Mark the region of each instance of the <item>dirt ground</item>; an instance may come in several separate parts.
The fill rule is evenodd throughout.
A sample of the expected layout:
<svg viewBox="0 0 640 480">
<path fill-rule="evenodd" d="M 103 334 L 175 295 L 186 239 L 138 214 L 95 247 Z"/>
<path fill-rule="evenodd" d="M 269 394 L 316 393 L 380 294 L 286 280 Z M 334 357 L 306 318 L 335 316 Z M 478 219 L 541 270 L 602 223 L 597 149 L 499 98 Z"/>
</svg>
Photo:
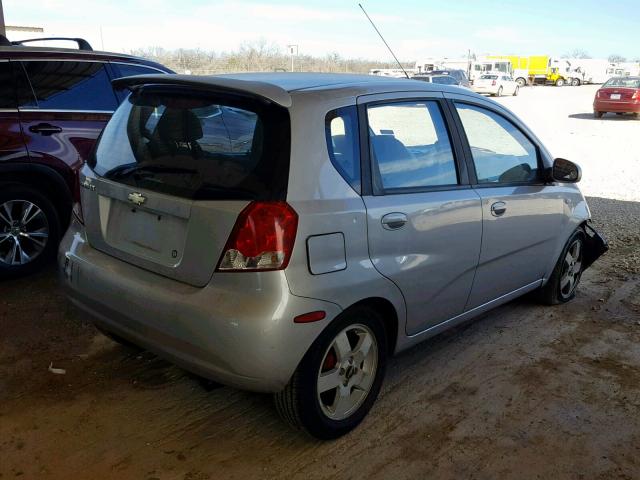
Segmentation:
<svg viewBox="0 0 640 480">
<path fill-rule="evenodd" d="M 288 428 L 278 419 L 270 396 L 237 391 L 226 387 L 206 388 L 199 380 L 153 356 L 118 346 L 98 332 L 68 305 L 58 287 L 53 267 L 38 275 L 0 286 L 0 479 L 106 479 L 179 480 L 280 478 L 313 480 L 322 478 L 583 479 L 640 479 L 640 202 L 589 198 L 595 223 L 610 237 L 612 250 L 584 275 L 576 300 L 560 307 L 541 307 L 528 297 L 507 304 L 462 327 L 436 337 L 391 360 L 381 397 L 358 430 L 336 441 L 323 444 Z M 67 372 L 59 376 L 47 370 L 50 364 Z M 640 134 L 631 140 L 638 152 Z M 636 194 L 640 175 L 636 166 Z"/>
</svg>

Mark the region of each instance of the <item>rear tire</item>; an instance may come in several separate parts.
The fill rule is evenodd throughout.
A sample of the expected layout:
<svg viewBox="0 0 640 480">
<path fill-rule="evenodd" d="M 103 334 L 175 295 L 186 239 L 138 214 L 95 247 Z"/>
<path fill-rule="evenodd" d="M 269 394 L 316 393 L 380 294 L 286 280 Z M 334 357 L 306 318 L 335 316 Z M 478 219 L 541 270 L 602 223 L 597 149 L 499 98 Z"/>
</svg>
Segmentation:
<svg viewBox="0 0 640 480">
<path fill-rule="evenodd" d="M 354 307 L 344 313 L 324 330 L 308 350 L 285 389 L 274 395 L 276 408 L 285 422 L 298 429 L 303 429 L 316 438 L 325 440 L 338 438 L 352 430 L 363 420 L 377 398 L 385 375 L 387 356 L 387 337 L 382 316 L 376 311 L 368 307 Z M 364 354 L 365 347 L 370 341 L 369 346 Z"/>
<path fill-rule="evenodd" d="M 580 86 L 581 84 L 580 80 L 577 78 L 573 78 L 571 81 L 571 86 Z"/>
<path fill-rule="evenodd" d="M 526 86 L 526 80 L 522 78 L 518 78 L 516 81 L 516 82 L 520 88 Z"/>
<path fill-rule="evenodd" d="M 561 87 L 565 85 L 564 79 L 557 79 L 555 83 L 555 84 L 557 87 Z"/>
<path fill-rule="evenodd" d="M 597 118 L 602 118 L 602 117 L 604 113 L 605 112 L 595 111 L 594 112 L 594 117 Z"/>
<path fill-rule="evenodd" d="M 0 185 L 0 279 L 19 277 L 37 271 L 54 258 L 61 235 L 61 227 L 58 213 L 52 202 L 36 189 L 28 185 L 14 184 Z"/>
<path fill-rule="evenodd" d="M 497 97 L 501 97 L 503 92 L 503 88 L 504 87 L 500 86 L 496 94 Z"/>
<path fill-rule="evenodd" d="M 519 90 L 520 87 L 518 86 L 517 85 L 513 93 L 513 96 L 518 96 Z"/>
<path fill-rule="evenodd" d="M 568 302 L 574 298 L 583 271 L 585 242 L 586 235 L 580 226 L 571 236 L 564 247 L 560 256 L 548 281 L 539 291 L 539 297 L 541 302 L 548 305 L 554 305 Z"/>
</svg>

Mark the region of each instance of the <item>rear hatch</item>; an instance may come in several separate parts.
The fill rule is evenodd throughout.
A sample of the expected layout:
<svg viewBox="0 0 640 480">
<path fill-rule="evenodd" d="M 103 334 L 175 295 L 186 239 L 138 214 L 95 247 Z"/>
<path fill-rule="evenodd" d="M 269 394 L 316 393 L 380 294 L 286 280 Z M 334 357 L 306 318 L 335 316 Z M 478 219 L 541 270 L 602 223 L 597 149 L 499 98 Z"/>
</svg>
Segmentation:
<svg viewBox="0 0 640 480">
<path fill-rule="evenodd" d="M 288 177 L 290 142 L 290 126 L 288 110 L 264 98 L 230 92 L 216 93 L 205 89 L 174 85 L 142 85 L 137 87 L 118 109 L 106 127 L 81 177 L 81 201 L 88 241 L 94 248 L 134 265 L 195 286 L 205 286 L 214 272 L 238 216 L 251 201 L 285 200 Z"/>
</svg>

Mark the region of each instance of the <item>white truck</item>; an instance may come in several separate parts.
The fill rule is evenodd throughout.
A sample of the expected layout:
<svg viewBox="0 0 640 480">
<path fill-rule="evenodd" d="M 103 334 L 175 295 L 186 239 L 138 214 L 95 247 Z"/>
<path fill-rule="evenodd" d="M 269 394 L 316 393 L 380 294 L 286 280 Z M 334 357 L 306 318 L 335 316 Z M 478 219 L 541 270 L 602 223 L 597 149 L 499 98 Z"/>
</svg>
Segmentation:
<svg viewBox="0 0 640 480">
<path fill-rule="evenodd" d="M 582 84 L 603 84 L 614 75 L 614 70 L 610 69 L 615 66 L 605 59 L 569 59 L 573 76 L 579 79 Z"/>
</svg>

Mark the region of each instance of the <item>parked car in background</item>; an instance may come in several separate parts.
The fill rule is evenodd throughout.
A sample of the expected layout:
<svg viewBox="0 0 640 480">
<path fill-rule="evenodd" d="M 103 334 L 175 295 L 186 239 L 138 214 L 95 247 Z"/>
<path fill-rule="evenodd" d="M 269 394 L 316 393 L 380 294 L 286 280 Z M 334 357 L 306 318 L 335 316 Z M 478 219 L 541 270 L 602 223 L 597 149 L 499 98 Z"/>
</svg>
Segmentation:
<svg viewBox="0 0 640 480">
<path fill-rule="evenodd" d="M 455 77 L 447 75 L 420 74 L 410 77 L 414 80 L 445 85 L 449 85 L 460 86 L 459 81 Z"/>
<path fill-rule="evenodd" d="M 447 75 L 452 77 L 456 79 L 459 85 L 468 88 L 471 86 L 468 78 L 466 74 L 463 70 L 457 69 L 448 69 L 444 70 L 435 70 L 428 73 L 435 75 Z"/>
<path fill-rule="evenodd" d="M 495 96 L 510 95 L 516 96 L 519 92 L 519 85 L 508 75 L 496 73 L 482 75 L 473 83 L 472 90 L 477 93 L 486 94 Z"/>
<path fill-rule="evenodd" d="M 341 436 L 360 424 L 379 394 L 389 356 L 532 290 L 547 304 L 569 302 L 574 296 L 583 271 L 607 248 L 601 237 L 590 227 L 588 205 L 575 183 L 580 180 L 580 167 L 565 159 L 554 159 L 526 125 L 500 104 L 456 87 L 363 75 L 270 73 L 213 76 L 151 75 L 115 81 L 133 91 L 113 115 L 80 175 L 81 206 L 61 244 L 58 257 L 61 279 L 72 302 L 114 338 L 140 345 L 210 379 L 243 389 L 275 393 L 276 407 L 286 421 L 324 440 Z M 238 126 L 229 145 L 219 127 L 230 110 Z"/>
<path fill-rule="evenodd" d="M 92 149 L 96 139 L 125 94 L 112 88 L 111 80 L 120 77 L 141 74 L 172 72 L 164 66 L 142 59 L 126 55 L 92 51 L 90 45 L 82 39 L 70 39 L 78 43 L 79 49 L 28 47 L 29 41 L 11 43 L 4 37 L 0 37 L 0 83 L 2 87 L 0 98 L 0 250 L 0 278 L 33 272 L 54 256 L 59 240 L 69 224 L 73 203 L 78 197 L 77 172 Z"/>
<path fill-rule="evenodd" d="M 596 118 L 600 118 L 606 113 L 615 113 L 619 115 L 626 113 L 633 113 L 637 118 L 640 114 L 640 77 L 624 76 L 626 77 L 615 77 L 610 79 L 596 92 L 593 105 L 594 115 Z"/>
</svg>

